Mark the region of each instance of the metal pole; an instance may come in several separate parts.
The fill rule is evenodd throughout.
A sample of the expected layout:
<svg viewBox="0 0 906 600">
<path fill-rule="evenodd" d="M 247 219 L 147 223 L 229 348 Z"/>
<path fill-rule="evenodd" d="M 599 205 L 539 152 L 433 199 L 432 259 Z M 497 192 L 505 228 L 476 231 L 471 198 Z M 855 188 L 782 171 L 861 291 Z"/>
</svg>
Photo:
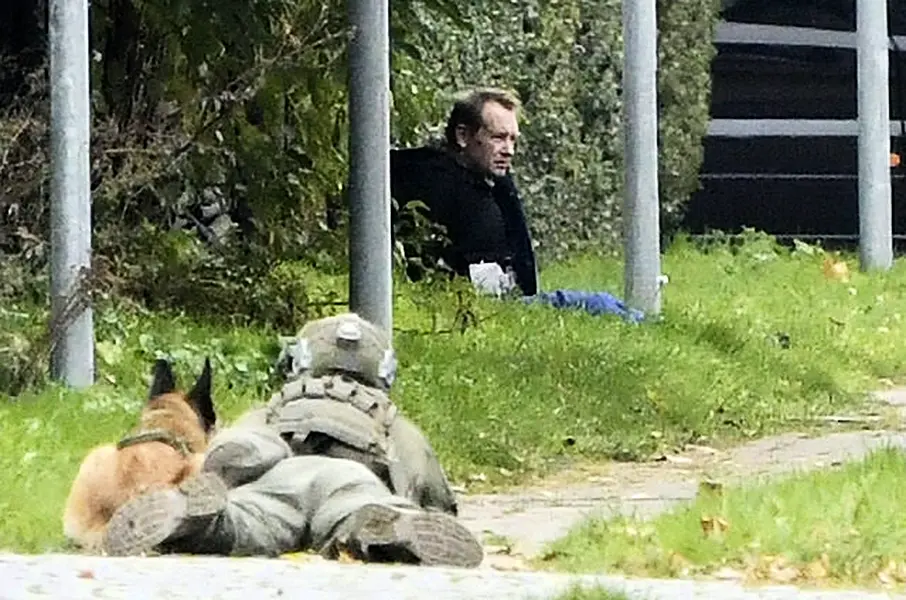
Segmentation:
<svg viewBox="0 0 906 600">
<path fill-rule="evenodd" d="M 350 161 L 349 184 L 350 221 L 349 241 L 350 263 L 350 309 L 392 334 L 392 270 L 389 150 L 390 139 L 389 16 L 389 0 L 348 0 L 348 14 L 353 33 L 349 49 L 349 112 L 350 126 L 349 149 Z"/>
<path fill-rule="evenodd" d="M 622 9 L 624 48 L 623 91 L 624 138 L 624 193 L 623 226 L 625 259 L 624 272 L 625 299 L 628 305 L 651 316 L 659 315 L 661 309 L 660 286 L 660 254 L 657 127 L 658 123 L 656 100 L 657 41 L 656 0 L 623 0 Z"/>
<path fill-rule="evenodd" d="M 90 127 L 88 20 L 88 0 L 49 0 L 49 30 L 51 129 L 50 137 L 52 178 L 51 185 L 51 334 L 55 344 L 51 360 L 51 376 L 77 388 L 89 386 L 94 383 L 94 340 L 92 308 L 79 283 L 81 270 L 91 267 L 91 213 L 89 153 Z"/>
<path fill-rule="evenodd" d="M 887 0 L 857 0 L 857 74 L 859 137 L 858 143 L 859 185 L 860 261 L 862 270 L 890 269 L 893 259 L 890 161 L 889 86 Z"/>
</svg>

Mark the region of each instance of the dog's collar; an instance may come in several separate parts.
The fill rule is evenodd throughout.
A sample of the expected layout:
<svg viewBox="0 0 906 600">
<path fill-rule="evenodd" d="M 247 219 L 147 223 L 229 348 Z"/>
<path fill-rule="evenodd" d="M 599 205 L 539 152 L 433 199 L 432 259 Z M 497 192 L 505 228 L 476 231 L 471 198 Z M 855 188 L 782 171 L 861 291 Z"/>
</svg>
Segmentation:
<svg viewBox="0 0 906 600">
<path fill-rule="evenodd" d="M 164 429 L 152 429 L 134 433 L 123 438 L 118 442 L 117 447 L 119 449 L 138 444 L 149 442 L 162 442 L 172 447 L 185 456 L 191 455 L 191 451 L 187 441 Z"/>
</svg>

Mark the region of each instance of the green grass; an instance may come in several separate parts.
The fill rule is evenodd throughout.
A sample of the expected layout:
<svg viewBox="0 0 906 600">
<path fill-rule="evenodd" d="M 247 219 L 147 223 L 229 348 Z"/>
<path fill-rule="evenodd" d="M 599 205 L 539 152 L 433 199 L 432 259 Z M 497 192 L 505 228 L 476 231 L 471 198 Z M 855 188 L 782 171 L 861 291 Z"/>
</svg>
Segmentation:
<svg viewBox="0 0 906 600">
<path fill-rule="evenodd" d="M 895 585 L 906 582 L 906 518 L 902 500 L 906 492 L 906 454 L 901 450 L 889 448 L 874 452 L 865 459 L 834 470 L 795 475 L 782 480 L 700 493 L 696 501 L 646 522 L 630 518 L 588 520 L 552 545 L 538 564 L 572 572 L 618 571 L 633 575 L 664 577 L 709 575 L 723 569 L 751 581 L 773 581 L 828 585 Z M 705 527 L 721 518 L 722 527 Z"/>
<path fill-rule="evenodd" d="M 712 445 L 781 430 L 817 414 L 840 411 L 859 399 L 858 392 L 877 387 L 879 378 L 905 375 L 906 266 L 899 260 L 891 273 L 866 276 L 854 272 L 850 283 L 826 280 L 820 258 L 804 252 L 788 253 L 756 239 L 736 251 L 722 245 L 704 253 L 686 244 L 675 245 L 664 258 L 664 271 L 671 278 L 664 295 L 663 322 L 632 326 L 616 318 L 484 299 L 468 303 L 481 321 L 463 333 L 427 333 L 436 321 L 438 330 L 450 329 L 457 300 L 453 293 L 431 295 L 424 286 L 398 284 L 394 308 L 400 372 L 394 395 L 402 408 L 426 431 L 455 482 L 482 476 L 492 485 L 556 467 L 572 459 L 641 458 L 659 449 L 707 439 Z M 43 383 L 0 405 L 0 514 L 4 515 L 0 547 L 33 552 L 60 547 L 60 509 L 79 462 L 91 445 L 116 439 L 131 425 L 144 398 L 152 360 L 160 354 L 169 354 L 188 385 L 208 354 L 213 360 L 216 404 L 227 420 L 274 391 L 267 374 L 277 351 L 277 336 L 293 332 L 206 324 L 175 314 L 154 314 L 123 308 L 108 300 L 96 308 L 98 383 L 92 389 L 78 392 Z M 603 290 L 622 296 L 620 261 L 584 258 L 542 270 L 544 288 L 564 287 Z M 0 353 L 26 344 L 40 315 L 33 306 L 9 304 L 0 307 L 0 337 L 8 340 Z M 318 277 L 318 286 L 346 292 L 345 278 Z M 776 342 L 778 332 L 789 336 L 789 348 Z"/>
<path fill-rule="evenodd" d="M 575 585 L 565 592 L 553 598 L 552 600 L 643 600 L 639 597 L 633 598 L 621 592 L 616 592 L 601 586 L 585 586 Z"/>
</svg>

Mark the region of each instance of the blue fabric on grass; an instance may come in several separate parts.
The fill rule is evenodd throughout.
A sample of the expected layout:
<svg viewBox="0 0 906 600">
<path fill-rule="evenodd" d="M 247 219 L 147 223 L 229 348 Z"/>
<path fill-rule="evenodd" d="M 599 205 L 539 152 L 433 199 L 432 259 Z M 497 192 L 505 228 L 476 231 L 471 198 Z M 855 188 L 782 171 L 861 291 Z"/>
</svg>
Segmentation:
<svg viewBox="0 0 906 600">
<path fill-rule="evenodd" d="M 620 299 L 606 292 L 589 292 L 585 291 L 561 289 L 549 292 L 543 292 L 534 296 L 527 296 L 522 299 L 527 303 L 540 302 L 555 308 L 574 309 L 582 309 L 594 316 L 609 314 L 617 315 L 632 323 L 640 323 L 644 318 L 644 313 L 638 310 L 630 308 Z"/>
</svg>

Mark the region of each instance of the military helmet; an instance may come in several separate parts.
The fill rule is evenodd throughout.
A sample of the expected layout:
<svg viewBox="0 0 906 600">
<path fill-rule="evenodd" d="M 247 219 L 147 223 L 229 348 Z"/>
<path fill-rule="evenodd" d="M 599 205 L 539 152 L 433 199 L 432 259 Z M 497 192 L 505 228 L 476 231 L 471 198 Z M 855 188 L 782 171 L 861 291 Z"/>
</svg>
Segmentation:
<svg viewBox="0 0 906 600">
<path fill-rule="evenodd" d="M 295 376 L 302 374 L 317 377 L 337 372 L 347 373 L 367 385 L 389 389 L 395 379 L 397 363 L 389 338 L 383 330 L 354 313 L 343 314 L 311 321 L 302 328 L 288 351 L 291 359 L 290 372 Z"/>
</svg>

